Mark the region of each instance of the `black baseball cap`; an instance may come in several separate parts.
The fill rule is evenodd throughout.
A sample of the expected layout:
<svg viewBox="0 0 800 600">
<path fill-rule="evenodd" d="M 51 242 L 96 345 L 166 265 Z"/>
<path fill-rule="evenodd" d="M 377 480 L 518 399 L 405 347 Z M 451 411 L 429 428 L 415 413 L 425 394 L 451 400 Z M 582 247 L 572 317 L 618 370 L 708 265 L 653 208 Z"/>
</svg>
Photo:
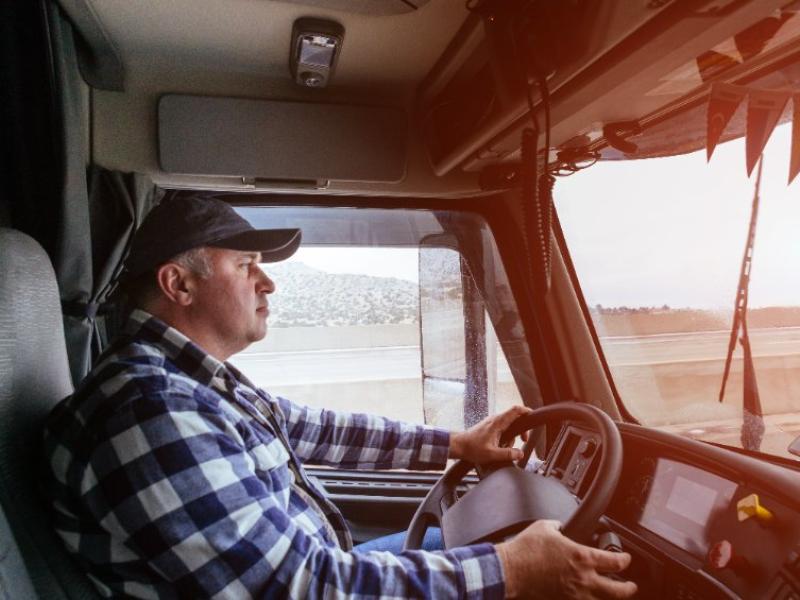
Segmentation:
<svg viewBox="0 0 800 600">
<path fill-rule="evenodd" d="M 290 257 L 300 245 L 301 233 L 300 229 L 256 229 L 227 203 L 216 198 L 201 196 L 180 196 L 162 202 L 150 212 L 134 235 L 122 275 L 122 282 L 131 281 L 166 262 L 178 254 L 198 247 L 209 246 L 248 251 L 261 252 L 263 262 L 277 262 Z"/>
</svg>

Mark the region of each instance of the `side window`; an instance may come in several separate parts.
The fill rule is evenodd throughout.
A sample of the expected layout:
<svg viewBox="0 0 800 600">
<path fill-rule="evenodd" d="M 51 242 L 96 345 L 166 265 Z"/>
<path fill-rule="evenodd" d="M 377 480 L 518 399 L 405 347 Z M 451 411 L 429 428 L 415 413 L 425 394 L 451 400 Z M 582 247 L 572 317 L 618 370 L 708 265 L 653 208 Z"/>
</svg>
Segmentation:
<svg viewBox="0 0 800 600">
<path fill-rule="evenodd" d="M 276 292 L 269 297 L 268 336 L 232 358 L 233 363 L 264 390 L 304 404 L 351 412 L 366 412 L 406 421 L 430 424 L 457 430 L 468 427 L 485 416 L 523 402 L 475 281 L 458 251 L 448 248 L 423 246 L 389 248 L 376 246 L 303 247 L 288 261 L 261 266 L 276 283 Z"/>
</svg>

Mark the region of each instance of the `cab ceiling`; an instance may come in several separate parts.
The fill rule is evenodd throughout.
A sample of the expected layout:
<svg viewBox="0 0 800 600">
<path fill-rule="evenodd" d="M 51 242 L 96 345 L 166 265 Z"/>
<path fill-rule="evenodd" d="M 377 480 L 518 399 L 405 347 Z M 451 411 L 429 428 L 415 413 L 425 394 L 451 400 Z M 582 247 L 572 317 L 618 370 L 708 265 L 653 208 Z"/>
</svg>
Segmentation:
<svg viewBox="0 0 800 600">
<path fill-rule="evenodd" d="M 245 0 L 60 0 L 63 9 L 71 17 L 81 6 L 89 11 L 120 59 L 124 72 L 123 91 L 92 89 L 92 149 L 94 162 L 107 168 L 147 173 L 164 186 L 236 189 L 237 182 L 174 175 L 159 170 L 156 134 L 156 110 L 158 98 L 168 93 L 399 106 L 409 108 L 417 88 L 468 16 L 463 0 L 402 1 L 378 0 L 305 0 L 301 1 Z M 289 70 L 290 41 L 294 20 L 308 16 L 335 20 L 345 27 L 344 40 L 331 86 L 323 90 L 303 89 L 293 83 Z M 419 144 L 419 157 L 410 156 L 406 180 L 399 186 L 404 194 L 414 191 L 417 175 L 428 182 L 420 187 L 430 190 L 429 172 Z M 441 187 L 457 194 L 474 188 L 474 179 L 462 174 Z M 355 183 L 344 188 L 387 193 L 386 187 Z M 411 140 L 412 155 L 418 141 Z"/>
<path fill-rule="evenodd" d="M 210 80 L 218 73 L 238 73 L 243 76 L 291 81 L 288 66 L 292 25 L 297 18 L 308 16 L 331 19 L 344 25 L 345 35 L 333 86 L 339 89 L 356 86 L 408 91 L 419 82 L 442 52 L 468 13 L 460 0 L 437 0 L 399 14 L 384 14 L 380 7 L 393 7 L 394 3 L 375 1 L 374 11 L 367 11 L 365 2 L 324 0 L 286 1 L 264 0 L 86 0 L 103 28 L 120 54 L 126 70 L 159 68 L 194 71 Z M 339 11 L 330 7 L 348 7 Z"/>
</svg>

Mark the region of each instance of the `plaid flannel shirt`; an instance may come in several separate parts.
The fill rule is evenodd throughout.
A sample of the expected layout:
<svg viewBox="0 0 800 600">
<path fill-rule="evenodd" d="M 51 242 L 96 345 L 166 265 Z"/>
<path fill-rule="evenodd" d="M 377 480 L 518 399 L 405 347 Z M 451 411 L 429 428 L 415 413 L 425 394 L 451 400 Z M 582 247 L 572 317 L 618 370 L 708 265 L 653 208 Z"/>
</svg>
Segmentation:
<svg viewBox="0 0 800 600">
<path fill-rule="evenodd" d="M 104 353 L 92 373 L 71 397 L 56 406 L 45 427 L 45 490 L 52 505 L 55 529 L 104 595 L 150 598 L 351 597 L 501 598 L 505 594 L 501 566 L 493 545 L 483 544 L 439 552 L 410 551 L 395 555 L 385 552 L 353 553 L 346 523 L 337 509 L 304 473 L 303 462 L 346 468 L 375 469 L 396 468 L 431 469 L 444 467 L 449 443 L 448 432 L 365 415 L 302 407 L 256 388 L 230 364 L 217 361 L 179 332 L 143 311 L 134 312 L 123 336 Z"/>
</svg>

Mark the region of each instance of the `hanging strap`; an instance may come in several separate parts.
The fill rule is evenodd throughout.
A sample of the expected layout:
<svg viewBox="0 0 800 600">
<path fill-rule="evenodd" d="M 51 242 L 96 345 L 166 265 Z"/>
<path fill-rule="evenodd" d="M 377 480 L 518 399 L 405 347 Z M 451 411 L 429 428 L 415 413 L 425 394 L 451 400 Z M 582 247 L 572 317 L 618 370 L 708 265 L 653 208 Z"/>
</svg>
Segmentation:
<svg viewBox="0 0 800 600">
<path fill-rule="evenodd" d="M 533 283 L 540 296 L 544 297 L 550 289 L 552 261 L 552 240 L 551 236 L 552 216 L 552 200 L 553 178 L 546 173 L 539 176 L 538 133 L 531 129 L 525 129 L 522 136 L 522 200 L 521 204 L 525 224 L 524 231 L 526 246 L 528 253 L 527 262 Z"/>
</svg>

